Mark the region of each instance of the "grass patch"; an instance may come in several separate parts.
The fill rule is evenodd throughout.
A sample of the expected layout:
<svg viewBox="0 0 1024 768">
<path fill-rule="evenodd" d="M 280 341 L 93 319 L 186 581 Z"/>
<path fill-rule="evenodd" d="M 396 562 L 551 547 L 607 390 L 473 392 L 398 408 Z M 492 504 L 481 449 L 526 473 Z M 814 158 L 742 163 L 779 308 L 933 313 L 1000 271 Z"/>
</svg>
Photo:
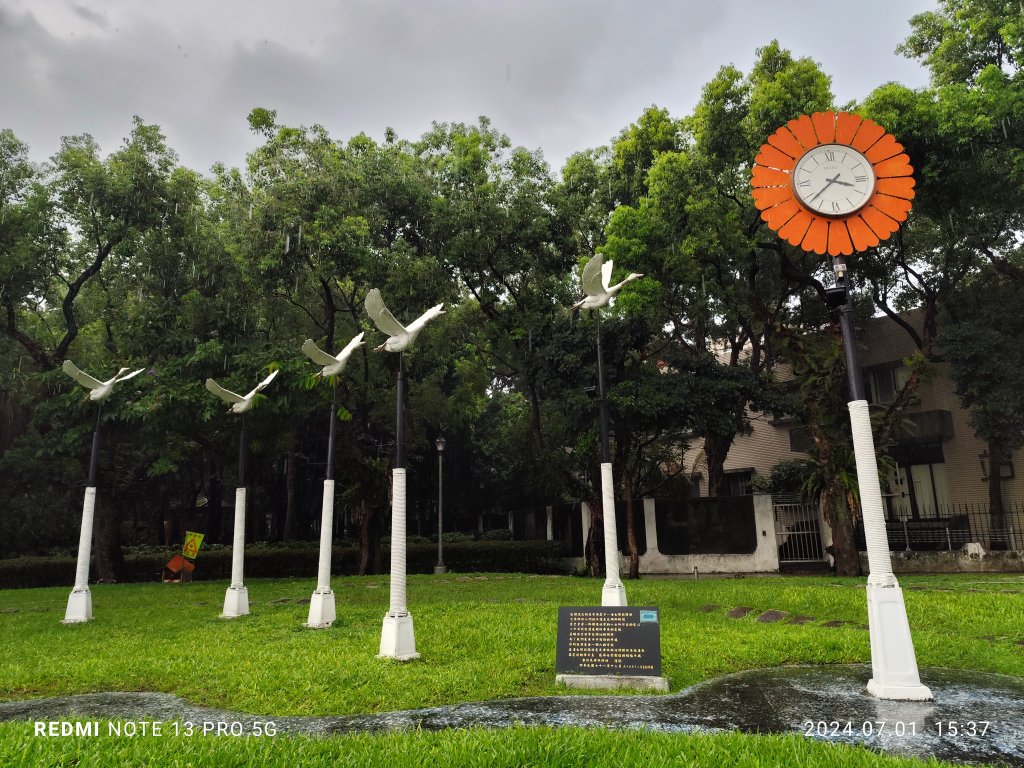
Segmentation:
<svg viewBox="0 0 1024 768">
<path fill-rule="evenodd" d="M 99 691 L 158 691 L 178 694 L 202 705 L 264 715 L 338 715 L 368 713 L 526 695 L 555 694 L 554 665 L 558 605 L 593 605 L 599 598 L 601 581 L 564 577 L 511 575 L 465 576 L 410 576 L 409 598 L 421 660 L 405 664 L 375 659 L 388 598 L 387 577 L 334 578 L 339 619 L 330 630 L 303 629 L 314 580 L 254 580 L 248 583 L 252 615 L 228 622 L 219 619 L 226 583 L 100 585 L 92 588 L 96 620 L 73 626 L 61 625 L 69 588 L 0 591 L 0 697 L 7 700 Z M 870 658 L 863 579 L 773 577 L 690 581 L 646 580 L 626 584 L 631 604 L 661 608 L 663 671 L 675 690 L 728 672 L 782 665 L 868 662 Z M 908 576 L 902 579 L 919 663 L 1024 676 L 1020 615 L 1024 615 L 1024 576 L 971 574 L 955 576 Z M 757 616 L 768 608 L 814 618 L 806 624 L 757 623 Z M 729 619 L 726 612 L 739 605 L 756 609 L 741 619 Z"/>
<path fill-rule="evenodd" d="M 102 768 L 113 765 L 177 767 L 214 765 L 223 767 L 261 765 L 268 768 L 301 766 L 418 766 L 422 768 L 461 766 L 488 768 L 539 766 L 550 768 L 585 765 L 589 768 L 619 768 L 633 765 L 715 767 L 728 765 L 752 768 L 773 765 L 801 768 L 825 765 L 852 768 L 916 768 L 949 765 L 939 762 L 883 756 L 865 749 L 805 740 L 800 735 L 754 736 L 736 733 L 692 736 L 641 731 L 616 731 L 514 727 L 500 730 L 473 729 L 432 732 L 408 732 L 379 735 L 365 734 L 320 739 L 308 737 L 247 738 L 210 737 L 86 738 L 46 738 L 33 736 L 29 724 L 0 723 L 0 757 L 7 768 L 34 768 L 45 765 Z"/>
</svg>

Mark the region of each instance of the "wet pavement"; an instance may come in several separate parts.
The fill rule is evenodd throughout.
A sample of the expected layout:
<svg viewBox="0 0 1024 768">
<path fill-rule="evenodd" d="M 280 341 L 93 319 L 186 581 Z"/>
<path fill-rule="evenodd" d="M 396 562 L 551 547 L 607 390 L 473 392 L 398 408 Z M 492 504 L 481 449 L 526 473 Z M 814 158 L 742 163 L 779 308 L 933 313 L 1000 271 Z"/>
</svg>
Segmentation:
<svg viewBox="0 0 1024 768">
<path fill-rule="evenodd" d="M 259 723 L 274 722 L 277 732 L 328 735 L 354 732 L 529 725 L 651 729 L 669 732 L 715 732 L 737 730 L 752 733 L 800 733 L 810 738 L 860 745 L 892 755 L 926 757 L 973 764 L 1001 764 L 1024 767 L 1024 679 L 986 673 L 930 668 L 921 671 L 922 681 L 932 689 L 935 701 L 925 703 L 881 701 L 864 693 L 870 666 L 787 667 L 748 671 L 711 680 L 671 695 L 563 696 L 520 698 L 370 715 L 339 717 L 278 717 L 256 716 L 196 706 L 168 693 L 106 693 L 0 703 L 0 720 L 51 720 L 58 718 L 113 719 L 192 723 L 196 731 L 216 732 L 214 727 L 225 724 L 251 734 Z"/>
</svg>

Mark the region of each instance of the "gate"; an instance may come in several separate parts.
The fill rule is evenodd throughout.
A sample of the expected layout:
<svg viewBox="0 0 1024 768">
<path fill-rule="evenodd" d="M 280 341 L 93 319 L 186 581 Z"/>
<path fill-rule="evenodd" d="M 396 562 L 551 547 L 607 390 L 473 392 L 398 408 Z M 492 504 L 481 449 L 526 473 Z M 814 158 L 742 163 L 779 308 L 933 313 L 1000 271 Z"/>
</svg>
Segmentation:
<svg viewBox="0 0 1024 768">
<path fill-rule="evenodd" d="M 822 541 L 819 515 L 816 506 L 800 503 L 773 503 L 777 546 L 780 565 L 786 563 L 797 563 L 820 562 L 825 561 L 825 552 Z"/>
</svg>

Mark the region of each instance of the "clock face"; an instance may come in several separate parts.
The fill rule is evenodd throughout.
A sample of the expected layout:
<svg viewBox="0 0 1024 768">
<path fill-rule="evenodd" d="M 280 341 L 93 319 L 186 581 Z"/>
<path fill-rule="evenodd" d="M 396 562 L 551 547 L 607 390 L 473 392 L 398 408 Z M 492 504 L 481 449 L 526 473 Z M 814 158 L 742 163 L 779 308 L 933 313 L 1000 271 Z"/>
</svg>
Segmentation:
<svg viewBox="0 0 1024 768">
<path fill-rule="evenodd" d="M 872 164 L 862 153 L 848 145 L 831 143 L 818 145 L 808 150 L 797 160 L 791 175 L 793 189 L 798 201 L 811 212 L 827 217 L 843 217 L 851 215 L 865 206 L 871 198 L 875 188 L 875 176 Z"/>
</svg>

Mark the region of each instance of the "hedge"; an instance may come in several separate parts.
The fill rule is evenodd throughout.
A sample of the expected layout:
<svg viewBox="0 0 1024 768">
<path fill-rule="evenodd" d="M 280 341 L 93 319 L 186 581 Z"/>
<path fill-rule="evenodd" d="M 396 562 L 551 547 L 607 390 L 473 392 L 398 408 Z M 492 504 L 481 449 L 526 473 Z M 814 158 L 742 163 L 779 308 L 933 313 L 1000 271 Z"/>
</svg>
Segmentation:
<svg viewBox="0 0 1024 768">
<path fill-rule="evenodd" d="M 444 564 L 453 572 L 511 572 L 549 574 L 564 574 L 569 571 L 562 561 L 566 554 L 559 543 L 547 541 L 468 541 L 444 544 Z M 245 548 L 245 578 L 317 577 L 319 551 L 315 544 L 291 545 L 273 545 L 257 542 Z M 74 557 L 20 557 L 0 561 L 0 589 L 74 585 L 76 562 Z M 166 550 L 125 555 L 125 582 L 159 581 L 165 564 L 180 550 Z M 229 547 L 219 547 L 210 551 L 201 551 L 196 561 L 195 580 L 221 580 L 230 578 L 232 553 Z M 410 573 L 431 573 L 436 562 L 436 544 L 412 543 L 407 548 L 407 568 Z M 332 574 L 340 576 L 357 575 L 361 551 L 351 546 L 334 546 L 332 557 Z M 381 561 L 386 569 L 390 556 L 389 547 L 381 546 Z"/>
</svg>

